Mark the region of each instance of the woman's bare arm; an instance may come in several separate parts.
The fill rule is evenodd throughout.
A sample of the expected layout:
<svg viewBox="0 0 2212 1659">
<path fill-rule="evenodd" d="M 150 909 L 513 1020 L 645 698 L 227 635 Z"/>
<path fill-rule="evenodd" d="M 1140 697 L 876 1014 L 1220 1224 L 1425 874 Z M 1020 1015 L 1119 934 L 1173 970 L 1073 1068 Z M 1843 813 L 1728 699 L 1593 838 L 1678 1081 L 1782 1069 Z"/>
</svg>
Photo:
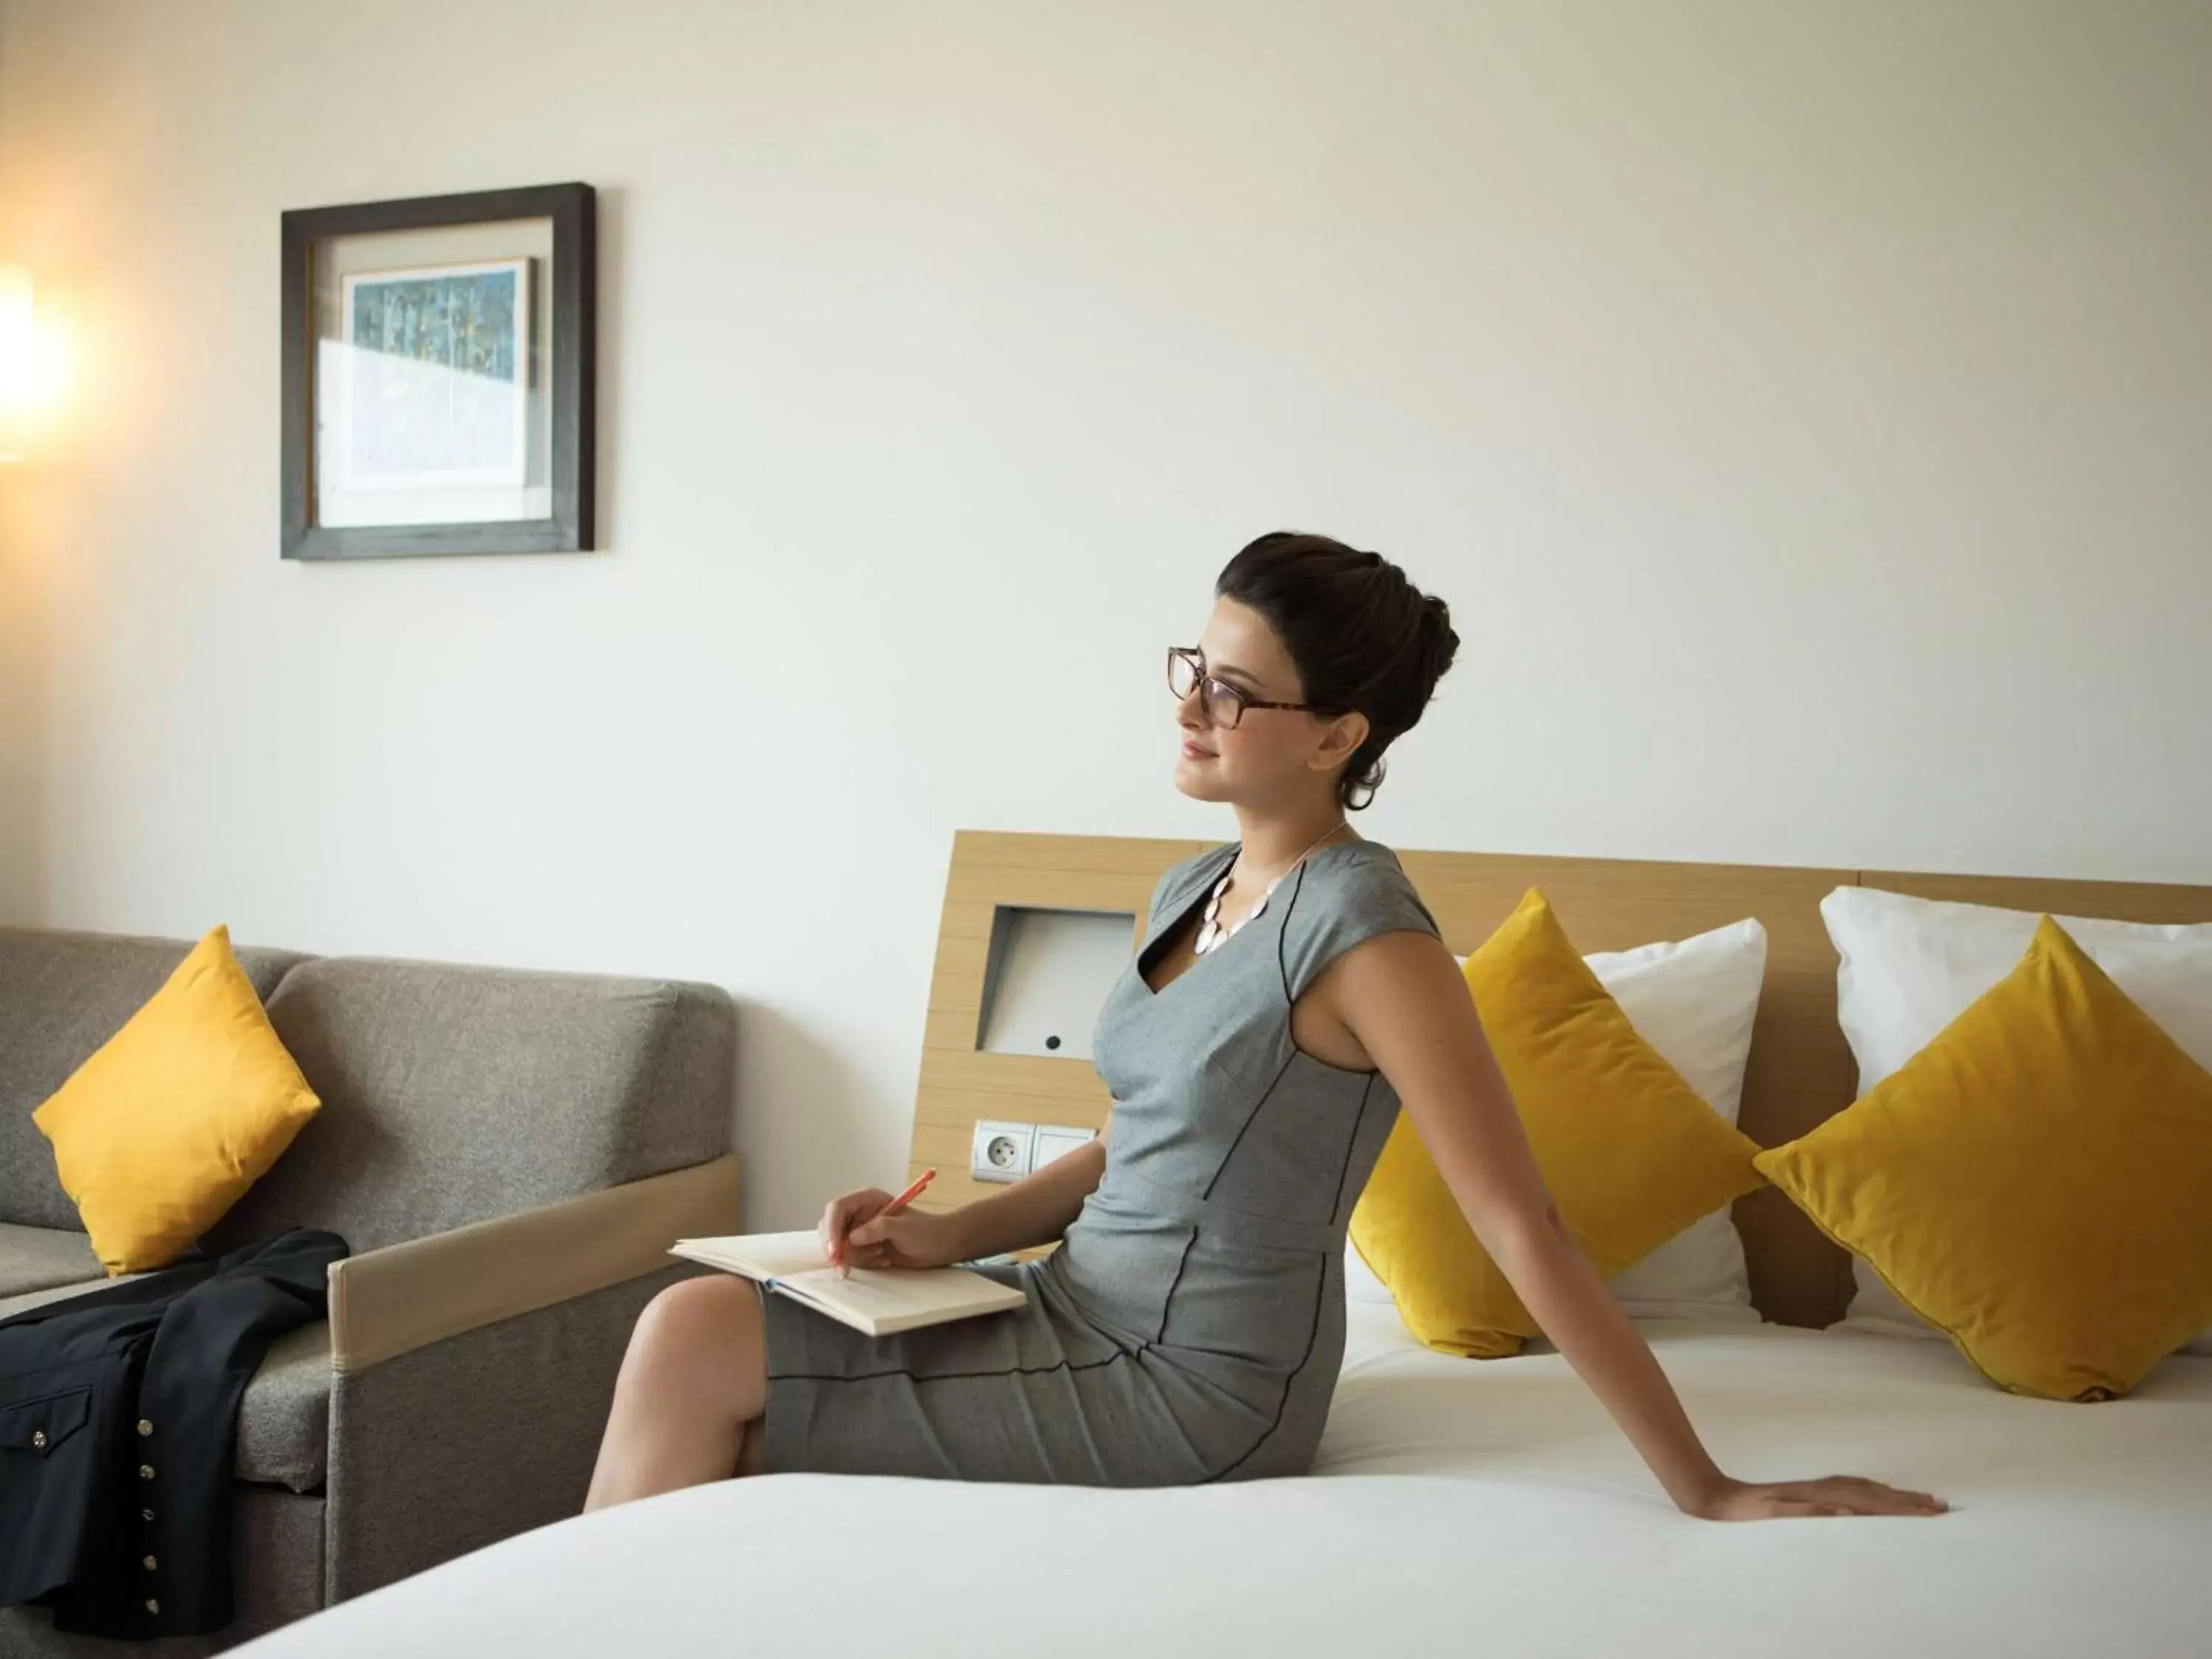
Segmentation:
<svg viewBox="0 0 2212 1659">
<path fill-rule="evenodd" d="M 1377 936 L 1338 957 L 1313 991 L 1389 1079 L 1477 1237 L 1547 1335 L 1610 1413 L 1675 1504 L 1687 1513 L 1724 1519 L 1796 1514 L 1931 1513 L 1943 1506 L 1923 1493 L 1902 1492 L 1850 1476 L 1755 1486 L 1725 1477 L 1701 1443 L 1660 1364 L 1563 1223 L 1547 1191 L 1458 967 L 1439 941 L 1423 933 L 1397 932 Z"/>
<path fill-rule="evenodd" d="M 974 1200 L 951 1213 L 960 1229 L 962 1259 L 1025 1249 L 1060 1239 L 1080 1212 L 1084 1200 L 1098 1186 L 1104 1170 L 1106 1132 L 1103 1128 L 1098 1136 L 988 1198 Z"/>
</svg>

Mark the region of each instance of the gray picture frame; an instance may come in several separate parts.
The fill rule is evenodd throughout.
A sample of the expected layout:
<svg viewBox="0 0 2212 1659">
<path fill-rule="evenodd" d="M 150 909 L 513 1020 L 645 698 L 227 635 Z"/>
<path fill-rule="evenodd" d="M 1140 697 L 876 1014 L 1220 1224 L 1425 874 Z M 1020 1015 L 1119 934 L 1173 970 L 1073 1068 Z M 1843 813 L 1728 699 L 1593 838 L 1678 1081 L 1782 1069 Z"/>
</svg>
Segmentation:
<svg viewBox="0 0 2212 1659">
<path fill-rule="evenodd" d="M 596 198 L 592 185 L 571 183 L 286 211 L 282 216 L 281 557 L 304 561 L 427 556 L 594 550 Z M 315 523 L 316 410 L 313 249 L 327 239 L 380 232 L 533 219 L 551 221 L 553 251 L 550 301 L 552 349 L 546 386 L 550 430 L 550 514 L 547 518 L 463 523 L 333 526 Z"/>
</svg>

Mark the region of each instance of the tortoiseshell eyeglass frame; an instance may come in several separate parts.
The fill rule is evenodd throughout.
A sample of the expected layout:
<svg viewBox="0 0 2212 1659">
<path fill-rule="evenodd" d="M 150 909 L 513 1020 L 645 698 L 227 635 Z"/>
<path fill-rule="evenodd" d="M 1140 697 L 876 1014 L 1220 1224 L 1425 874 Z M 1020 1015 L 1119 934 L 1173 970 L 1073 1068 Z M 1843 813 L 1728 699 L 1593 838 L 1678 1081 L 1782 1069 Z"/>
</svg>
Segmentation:
<svg viewBox="0 0 2212 1659">
<path fill-rule="evenodd" d="M 1168 653 L 1169 687 L 1180 703 L 1197 690 L 1210 721 L 1218 727 L 1231 730 L 1238 726 L 1246 708 L 1315 712 L 1316 704 L 1261 700 L 1206 672 L 1203 656 L 1197 647 L 1170 647 Z M 1225 720 L 1220 713 L 1224 703 L 1230 713 Z M 1187 678 L 1189 684 L 1178 684 Z"/>
</svg>

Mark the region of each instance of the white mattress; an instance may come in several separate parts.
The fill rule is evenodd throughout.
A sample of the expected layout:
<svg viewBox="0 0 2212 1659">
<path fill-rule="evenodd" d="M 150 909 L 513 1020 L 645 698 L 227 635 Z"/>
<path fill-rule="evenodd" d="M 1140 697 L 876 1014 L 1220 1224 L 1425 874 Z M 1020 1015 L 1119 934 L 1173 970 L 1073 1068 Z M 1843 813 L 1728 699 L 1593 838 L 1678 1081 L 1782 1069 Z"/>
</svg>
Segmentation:
<svg viewBox="0 0 2212 1659">
<path fill-rule="evenodd" d="M 1467 1655 L 1906 1657 L 2212 1655 L 2212 1358 L 2172 1358 L 2126 1401 L 2081 1406 L 2025 1400 L 1991 1389 L 1947 1344 L 1757 1325 L 1650 1321 L 1643 1326 L 1722 1466 L 1747 1479 L 1858 1473 L 1942 1493 L 1956 1508 L 1946 1516 L 1710 1524 L 1679 1516 L 1589 1395 L 1555 1353 L 1478 1364 L 1431 1353 L 1410 1341 L 1390 1307 L 1353 1304 L 1343 1376 L 1315 1476 L 1196 1488 L 1115 1491 L 790 1474 L 714 1485 L 545 1528 L 334 1609 L 237 1650 L 258 1659 L 471 1659 L 509 1652 L 546 1659 L 831 1653 L 882 1647 L 908 1659 L 957 1656 Z"/>
</svg>

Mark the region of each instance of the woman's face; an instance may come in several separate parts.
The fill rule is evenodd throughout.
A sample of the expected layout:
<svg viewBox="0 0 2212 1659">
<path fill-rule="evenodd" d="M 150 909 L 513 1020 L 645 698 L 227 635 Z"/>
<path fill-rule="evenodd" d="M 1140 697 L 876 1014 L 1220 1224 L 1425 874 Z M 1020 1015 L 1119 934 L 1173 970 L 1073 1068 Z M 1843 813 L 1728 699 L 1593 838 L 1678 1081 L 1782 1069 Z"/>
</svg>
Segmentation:
<svg viewBox="0 0 2212 1659">
<path fill-rule="evenodd" d="M 1177 788 L 1197 799 L 1249 805 L 1290 804 L 1307 791 L 1334 790 L 1335 773 L 1366 734 L 1367 722 L 1358 714 L 1325 718 L 1306 711 L 1247 707 L 1234 728 L 1215 725 L 1207 713 L 1201 687 L 1182 699 L 1176 713 L 1182 740 L 1174 775 Z M 1258 612 L 1230 599 L 1219 599 L 1196 643 L 1206 673 L 1262 702 L 1299 703 L 1306 700 L 1298 672 L 1285 646 Z"/>
</svg>

